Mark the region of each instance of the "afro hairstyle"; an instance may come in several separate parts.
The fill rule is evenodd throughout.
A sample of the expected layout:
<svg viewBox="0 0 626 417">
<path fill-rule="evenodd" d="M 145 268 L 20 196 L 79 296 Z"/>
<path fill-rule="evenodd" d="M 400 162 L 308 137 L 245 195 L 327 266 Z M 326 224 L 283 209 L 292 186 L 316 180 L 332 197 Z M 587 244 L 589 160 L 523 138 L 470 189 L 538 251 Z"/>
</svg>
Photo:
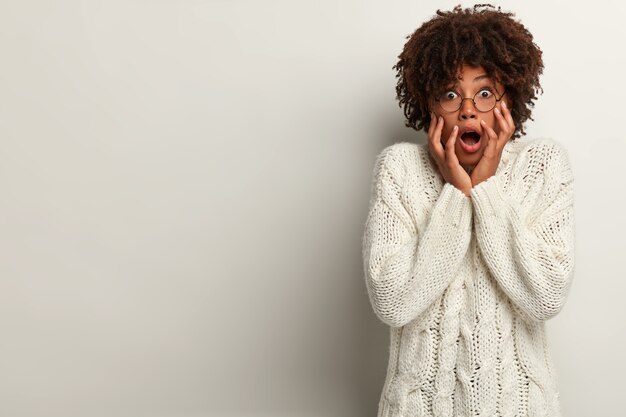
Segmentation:
<svg viewBox="0 0 626 417">
<path fill-rule="evenodd" d="M 532 34 L 515 18 L 513 13 L 504 11 L 489 4 L 478 4 L 470 8 L 462 9 L 459 4 L 450 11 L 437 10 L 436 15 L 421 25 L 413 34 L 409 35 L 397 62 L 392 68 L 396 70 L 396 97 L 406 116 L 406 126 L 417 130 L 428 129 L 431 121 L 430 108 L 434 97 L 439 97 L 446 87 L 455 82 L 459 65 L 482 66 L 491 78 L 504 85 L 511 104 L 511 115 L 515 124 L 512 140 L 525 134 L 523 123 L 531 117 L 532 108 L 539 92 L 543 93 L 539 79 L 543 71 L 542 50 L 534 43 Z"/>
</svg>

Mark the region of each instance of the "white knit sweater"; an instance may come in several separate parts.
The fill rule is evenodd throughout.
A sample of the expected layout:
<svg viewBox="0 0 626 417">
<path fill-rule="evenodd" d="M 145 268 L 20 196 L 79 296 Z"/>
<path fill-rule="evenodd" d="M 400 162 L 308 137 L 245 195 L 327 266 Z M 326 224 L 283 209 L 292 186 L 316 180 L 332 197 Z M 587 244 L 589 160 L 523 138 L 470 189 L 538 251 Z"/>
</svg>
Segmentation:
<svg viewBox="0 0 626 417">
<path fill-rule="evenodd" d="M 568 294 L 574 271 L 574 178 L 566 151 L 555 140 L 522 138 L 506 143 L 496 174 L 473 188 L 469 197 L 441 177 L 435 164 L 429 159 L 427 145 L 402 142 L 387 147 L 378 155 L 373 173 L 370 206 L 362 242 L 366 286 L 375 314 L 390 327 L 390 346 L 388 370 L 379 404 L 378 417 L 467 416 L 561 417 L 556 378 L 546 339 L 545 322 L 561 310 Z"/>
</svg>

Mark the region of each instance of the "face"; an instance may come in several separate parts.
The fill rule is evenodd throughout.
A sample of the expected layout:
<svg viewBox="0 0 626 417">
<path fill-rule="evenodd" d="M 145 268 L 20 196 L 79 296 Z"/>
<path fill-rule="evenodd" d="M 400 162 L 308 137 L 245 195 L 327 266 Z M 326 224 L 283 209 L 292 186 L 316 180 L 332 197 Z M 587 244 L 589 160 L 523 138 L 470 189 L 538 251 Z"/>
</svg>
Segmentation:
<svg viewBox="0 0 626 417">
<path fill-rule="evenodd" d="M 498 100 L 504 92 L 504 86 L 490 78 L 482 66 L 475 67 L 464 65 L 458 69 L 456 84 L 448 86 L 444 95 L 449 98 L 457 96 L 470 99 L 463 100 L 460 109 L 452 112 L 444 110 L 438 101 L 432 104 L 431 109 L 437 117 L 442 116 L 444 120 L 441 138 L 444 145 L 448 140 L 455 125 L 459 126 L 459 131 L 455 145 L 455 152 L 460 164 L 465 168 L 472 167 L 478 163 L 484 152 L 487 142 L 487 131 L 484 132 L 480 122 L 483 120 L 499 135 L 500 127 L 492 109 L 486 112 L 478 111 L 471 99 L 478 93 L 476 97 L 477 102 L 482 97 L 489 97 L 492 93 Z M 507 94 L 505 94 L 502 100 L 497 102 L 496 107 L 500 110 L 502 101 L 506 101 L 507 106 L 511 109 Z M 474 130 L 477 134 L 463 133 L 466 129 Z"/>
</svg>

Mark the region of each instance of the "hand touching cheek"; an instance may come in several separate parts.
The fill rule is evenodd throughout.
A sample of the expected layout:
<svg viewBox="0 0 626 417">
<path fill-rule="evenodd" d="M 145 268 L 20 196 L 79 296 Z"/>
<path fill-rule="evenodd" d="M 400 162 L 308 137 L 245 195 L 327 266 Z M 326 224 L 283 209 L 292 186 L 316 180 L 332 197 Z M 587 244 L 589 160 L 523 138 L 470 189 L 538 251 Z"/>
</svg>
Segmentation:
<svg viewBox="0 0 626 417">
<path fill-rule="evenodd" d="M 515 126 L 508 107 L 503 100 L 502 105 L 495 108 L 493 112 L 497 120 L 497 124 L 496 128 L 492 128 L 485 120 L 481 120 L 481 124 L 484 132 L 486 133 L 487 141 L 483 155 L 471 174 L 472 186 L 475 186 L 489 178 L 495 174 L 501 158 L 502 152 L 506 143 L 510 140 L 515 130 Z M 499 107 L 503 110 L 501 111 L 497 108 Z"/>
</svg>

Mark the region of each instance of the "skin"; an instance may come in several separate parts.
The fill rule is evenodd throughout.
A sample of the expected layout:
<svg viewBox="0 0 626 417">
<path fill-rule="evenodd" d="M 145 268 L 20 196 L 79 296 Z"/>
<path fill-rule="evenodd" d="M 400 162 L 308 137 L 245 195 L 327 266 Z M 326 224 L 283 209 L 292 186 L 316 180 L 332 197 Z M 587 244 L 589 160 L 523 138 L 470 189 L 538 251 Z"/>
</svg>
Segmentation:
<svg viewBox="0 0 626 417">
<path fill-rule="evenodd" d="M 471 188 L 486 180 L 495 174 L 501 158 L 503 148 L 515 131 L 515 126 L 509 110 L 510 101 L 505 93 L 503 100 L 499 101 L 494 109 L 488 112 L 479 112 L 475 107 L 472 100 L 463 100 L 461 108 L 454 112 L 445 112 L 436 101 L 431 105 L 432 119 L 428 133 L 428 143 L 429 153 L 436 163 L 442 177 L 469 197 Z M 475 67 L 464 65 L 459 67 L 457 85 L 449 86 L 463 97 L 472 97 L 484 87 L 496 88 L 498 98 L 502 93 L 505 87 L 488 77 L 483 67 Z M 473 126 L 481 135 L 480 149 L 476 152 L 471 154 L 464 151 L 459 142 L 458 131 L 465 126 Z M 465 170 L 473 167 L 471 175 Z"/>
</svg>

